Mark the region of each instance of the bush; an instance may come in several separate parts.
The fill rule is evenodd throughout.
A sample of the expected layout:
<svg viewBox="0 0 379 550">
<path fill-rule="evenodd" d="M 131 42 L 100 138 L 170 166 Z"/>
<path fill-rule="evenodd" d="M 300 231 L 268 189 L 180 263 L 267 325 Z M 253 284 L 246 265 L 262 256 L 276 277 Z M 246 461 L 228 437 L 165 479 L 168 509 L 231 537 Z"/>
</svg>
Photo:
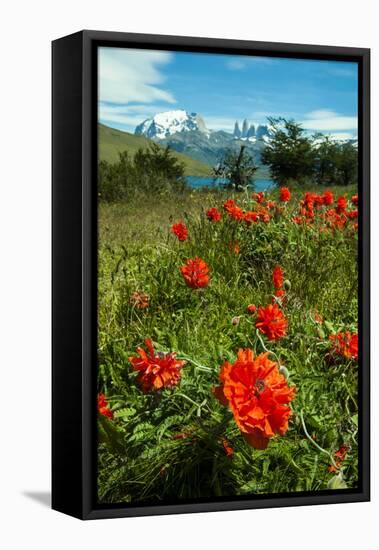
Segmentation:
<svg viewBox="0 0 379 550">
<path fill-rule="evenodd" d="M 140 194 L 153 193 L 160 195 L 175 192 L 183 192 L 186 187 L 186 181 L 184 177 L 184 165 L 176 158 L 168 147 L 164 149 L 153 143 L 146 149 L 139 149 L 132 158 L 126 150 L 119 154 L 119 161 L 113 165 L 105 161 L 98 162 L 98 189 L 100 201 L 111 202 L 130 200 Z"/>
</svg>

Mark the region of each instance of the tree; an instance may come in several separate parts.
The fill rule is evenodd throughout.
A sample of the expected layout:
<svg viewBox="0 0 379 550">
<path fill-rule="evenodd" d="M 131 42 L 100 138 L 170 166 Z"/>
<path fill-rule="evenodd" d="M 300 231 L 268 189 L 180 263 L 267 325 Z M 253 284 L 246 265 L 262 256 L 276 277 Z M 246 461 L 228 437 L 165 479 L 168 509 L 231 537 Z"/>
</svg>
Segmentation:
<svg viewBox="0 0 379 550">
<path fill-rule="evenodd" d="M 356 147 L 350 142 L 345 142 L 347 143 L 340 144 L 339 151 L 337 157 L 338 179 L 336 183 L 340 185 L 348 185 L 357 182 L 358 176 L 358 152 Z"/>
<path fill-rule="evenodd" d="M 349 185 L 357 182 L 358 156 L 357 148 L 350 142 L 341 143 L 334 141 L 328 136 L 324 136 L 321 134 L 314 135 L 314 144 L 316 164 L 316 169 L 315 176 L 318 184 L 327 185 Z"/>
<path fill-rule="evenodd" d="M 334 185 L 338 178 L 338 173 L 337 160 L 339 152 L 339 147 L 338 143 L 332 141 L 329 136 L 325 136 L 322 134 L 316 134 L 313 138 L 313 145 L 315 152 L 315 178 L 318 184 L 323 185 Z"/>
<path fill-rule="evenodd" d="M 253 187 L 254 183 L 254 175 L 258 168 L 255 164 L 253 158 L 245 152 L 245 145 L 242 145 L 239 152 L 232 151 L 228 151 L 216 169 L 214 169 L 214 178 L 224 177 L 227 181 L 227 186 L 236 190 L 237 191 L 242 191 L 249 187 Z"/>
<path fill-rule="evenodd" d="M 262 152 L 261 157 L 262 163 L 269 166 L 272 179 L 280 185 L 284 185 L 295 179 L 299 183 L 304 183 L 313 177 L 315 170 L 315 154 L 312 144 L 312 140 L 308 137 L 304 135 L 304 130 L 301 125 L 293 120 L 288 120 L 284 118 L 275 118 L 269 117 L 268 120 L 270 124 L 270 135 L 271 139 Z"/>
</svg>

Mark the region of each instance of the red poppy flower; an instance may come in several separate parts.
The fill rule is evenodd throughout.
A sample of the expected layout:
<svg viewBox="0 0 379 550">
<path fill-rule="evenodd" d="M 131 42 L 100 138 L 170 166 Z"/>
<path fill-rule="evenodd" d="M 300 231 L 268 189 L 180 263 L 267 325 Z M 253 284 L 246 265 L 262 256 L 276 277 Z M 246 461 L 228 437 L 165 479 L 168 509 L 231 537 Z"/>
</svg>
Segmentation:
<svg viewBox="0 0 379 550">
<path fill-rule="evenodd" d="M 292 218 L 292 222 L 298 225 L 300 225 L 306 221 L 302 216 L 295 216 Z"/>
<path fill-rule="evenodd" d="M 250 314 L 254 314 L 257 310 L 257 306 L 254 304 L 249 304 L 247 307 L 247 312 Z"/>
<path fill-rule="evenodd" d="M 239 207 L 238 206 L 234 206 L 228 210 L 228 215 L 233 219 L 237 221 L 241 220 L 244 218 L 244 214 L 243 210 Z"/>
<path fill-rule="evenodd" d="M 255 325 L 257 329 L 268 337 L 269 340 L 276 340 L 286 335 L 288 322 L 282 311 L 277 304 L 270 304 L 265 307 L 260 307 L 258 311 Z"/>
<path fill-rule="evenodd" d="M 188 237 L 188 230 L 186 226 L 183 222 L 179 222 L 177 223 L 172 225 L 171 229 L 174 234 L 178 237 L 179 241 L 186 241 Z"/>
<path fill-rule="evenodd" d="M 110 419 L 113 419 L 113 412 L 109 407 L 107 402 L 106 397 L 103 393 L 99 393 L 97 397 L 97 405 L 98 413 Z"/>
<path fill-rule="evenodd" d="M 228 244 L 229 250 L 235 254 L 239 254 L 241 250 L 239 243 L 233 241 Z"/>
<path fill-rule="evenodd" d="M 347 207 L 348 202 L 346 197 L 342 196 L 339 196 L 337 200 L 337 206 L 336 210 L 338 214 L 344 213 Z"/>
<path fill-rule="evenodd" d="M 324 199 L 323 195 L 320 195 L 315 193 L 313 198 L 314 200 L 314 204 L 318 207 L 322 206 L 324 203 Z"/>
<path fill-rule="evenodd" d="M 146 392 L 174 386 L 179 382 L 181 374 L 181 369 L 186 362 L 183 360 L 177 360 L 175 352 L 171 353 L 155 352 L 151 339 L 146 339 L 145 344 L 148 349 L 148 353 L 141 347 L 137 348 L 138 357 L 129 357 L 129 360 L 135 370 L 138 371 L 138 380 L 141 385 L 142 389 Z"/>
<path fill-rule="evenodd" d="M 358 210 L 353 210 L 351 211 L 346 213 L 346 216 L 350 219 L 354 219 L 358 218 L 359 212 L 358 214 Z"/>
<path fill-rule="evenodd" d="M 258 221 L 259 219 L 259 215 L 257 212 L 251 211 L 249 211 L 245 213 L 244 217 L 244 221 L 249 225 Z"/>
<path fill-rule="evenodd" d="M 180 270 L 187 286 L 194 289 L 206 287 L 209 284 L 210 278 L 208 274 L 209 273 L 209 269 L 206 263 L 199 257 L 195 257 L 195 258 L 187 260 L 185 265 L 180 268 Z"/>
<path fill-rule="evenodd" d="M 334 201 L 334 196 L 332 192 L 330 191 L 325 191 L 323 194 L 323 204 L 326 205 L 332 205 Z"/>
<path fill-rule="evenodd" d="M 271 219 L 270 214 L 267 209 L 262 206 L 259 206 L 258 209 L 259 219 L 265 223 L 269 223 L 270 219 Z"/>
<path fill-rule="evenodd" d="M 288 202 L 291 198 L 291 194 L 290 190 L 286 187 L 281 187 L 280 192 L 280 201 L 283 202 Z"/>
<path fill-rule="evenodd" d="M 346 225 L 347 219 L 346 212 L 344 212 L 344 211 L 340 214 L 337 213 L 336 209 L 332 208 L 332 209 L 327 210 L 323 216 L 326 222 L 327 226 L 328 226 L 334 229 L 343 229 Z"/>
<path fill-rule="evenodd" d="M 268 360 L 269 353 L 260 354 L 255 358 L 252 349 L 240 349 L 237 356 L 237 360 L 232 364 L 226 362 L 222 365 L 220 375 L 221 385 L 214 389 L 214 393 L 221 403 L 229 407 L 233 414 L 235 422 L 250 445 L 259 449 L 266 449 L 270 439 L 277 434 L 284 435 L 288 428 L 288 420 L 291 414 L 291 410 L 288 405 L 294 397 L 296 391 L 295 387 L 289 387 L 284 376 L 280 374 L 277 363 Z"/>
<path fill-rule="evenodd" d="M 223 207 L 225 211 L 229 213 L 229 211 L 237 206 L 236 203 L 233 199 L 229 199 L 224 203 Z"/>
<path fill-rule="evenodd" d="M 272 299 L 272 303 L 275 304 L 275 303 L 279 303 L 279 305 L 283 305 L 287 304 L 286 292 L 282 289 L 276 291 Z"/>
<path fill-rule="evenodd" d="M 283 271 L 282 269 L 278 264 L 274 269 L 272 274 L 272 278 L 275 290 L 279 290 L 282 288 L 283 284 Z"/>
<path fill-rule="evenodd" d="M 335 466 L 332 464 L 328 466 L 328 471 L 331 473 L 335 473 L 341 466 L 346 457 L 347 454 L 350 448 L 347 444 L 342 444 L 338 450 L 336 451 L 334 455 L 335 459 Z"/>
<path fill-rule="evenodd" d="M 206 213 L 207 216 L 210 221 L 220 221 L 222 216 L 221 215 L 217 208 L 213 207 L 211 208 L 209 208 Z"/>
<path fill-rule="evenodd" d="M 225 439 L 223 439 L 223 445 L 225 452 L 227 456 L 230 456 L 234 454 L 234 450 L 233 449 L 229 444 L 229 442 Z"/>
<path fill-rule="evenodd" d="M 359 202 L 359 198 L 357 193 L 356 195 L 353 195 L 351 199 L 352 203 L 357 206 Z"/>
<path fill-rule="evenodd" d="M 188 436 L 188 434 L 184 432 L 181 432 L 174 434 L 173 437 L 174 440 L 186 439 Z"/>
<path fill-rule="evenodd" d="M 256 192 L 258 193 L 253 193 L 252 197 L 256 202 L 260 204 L 264 202 L 265 198 L 265 193 L 263 192 Z"/>
<path fill-rule="evenodd" d="M 313 208 L 314 203 L 315 199 L 315 194 L 311 192 L 306 192 L 304 195 L 303 200 L 299 202 L 307 208 Z"/>
<path fill-rule="evenodd" d="M 348 332 L 340 332 L 329 336 L 330 340 L 334 342 L 334 352 L 348 359 L 358 359 L 358 333 L 352 333 Z"/>
</svg>

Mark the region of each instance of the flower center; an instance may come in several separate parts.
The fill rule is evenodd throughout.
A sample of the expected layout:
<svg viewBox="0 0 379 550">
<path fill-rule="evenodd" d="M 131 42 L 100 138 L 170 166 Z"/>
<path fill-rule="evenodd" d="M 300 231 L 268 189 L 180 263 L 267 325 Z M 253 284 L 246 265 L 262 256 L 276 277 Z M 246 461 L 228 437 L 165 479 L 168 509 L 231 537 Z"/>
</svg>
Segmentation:
<svg viewBox="0 0 379 550">
<path fill-rule="evenodd" d="M 257 379 L 254 386 L 254 392 L 256 397 L 259 397 L 262 392 L 263 392 L 265 388 L 265 384 L 264 380 L 260 379 Z"/>
</svg>

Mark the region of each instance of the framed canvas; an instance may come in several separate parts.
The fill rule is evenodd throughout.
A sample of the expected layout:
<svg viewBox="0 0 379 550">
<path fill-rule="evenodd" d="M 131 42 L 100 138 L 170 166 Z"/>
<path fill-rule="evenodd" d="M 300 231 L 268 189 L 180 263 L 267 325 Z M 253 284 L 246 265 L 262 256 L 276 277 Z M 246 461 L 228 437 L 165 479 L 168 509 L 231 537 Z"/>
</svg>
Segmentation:
<svg viewBox="0 0 379 550">
<path fill-rule="evenodd" d="M 83 519 L 365 501 L 369 500 L 370 460 L 369 456 L 370 406 L 369 375 L 369 89 L 369 53 L 368 49 L 85 31 L 53 41 L 53 293 L 52 508 Z"/>
</svg>

